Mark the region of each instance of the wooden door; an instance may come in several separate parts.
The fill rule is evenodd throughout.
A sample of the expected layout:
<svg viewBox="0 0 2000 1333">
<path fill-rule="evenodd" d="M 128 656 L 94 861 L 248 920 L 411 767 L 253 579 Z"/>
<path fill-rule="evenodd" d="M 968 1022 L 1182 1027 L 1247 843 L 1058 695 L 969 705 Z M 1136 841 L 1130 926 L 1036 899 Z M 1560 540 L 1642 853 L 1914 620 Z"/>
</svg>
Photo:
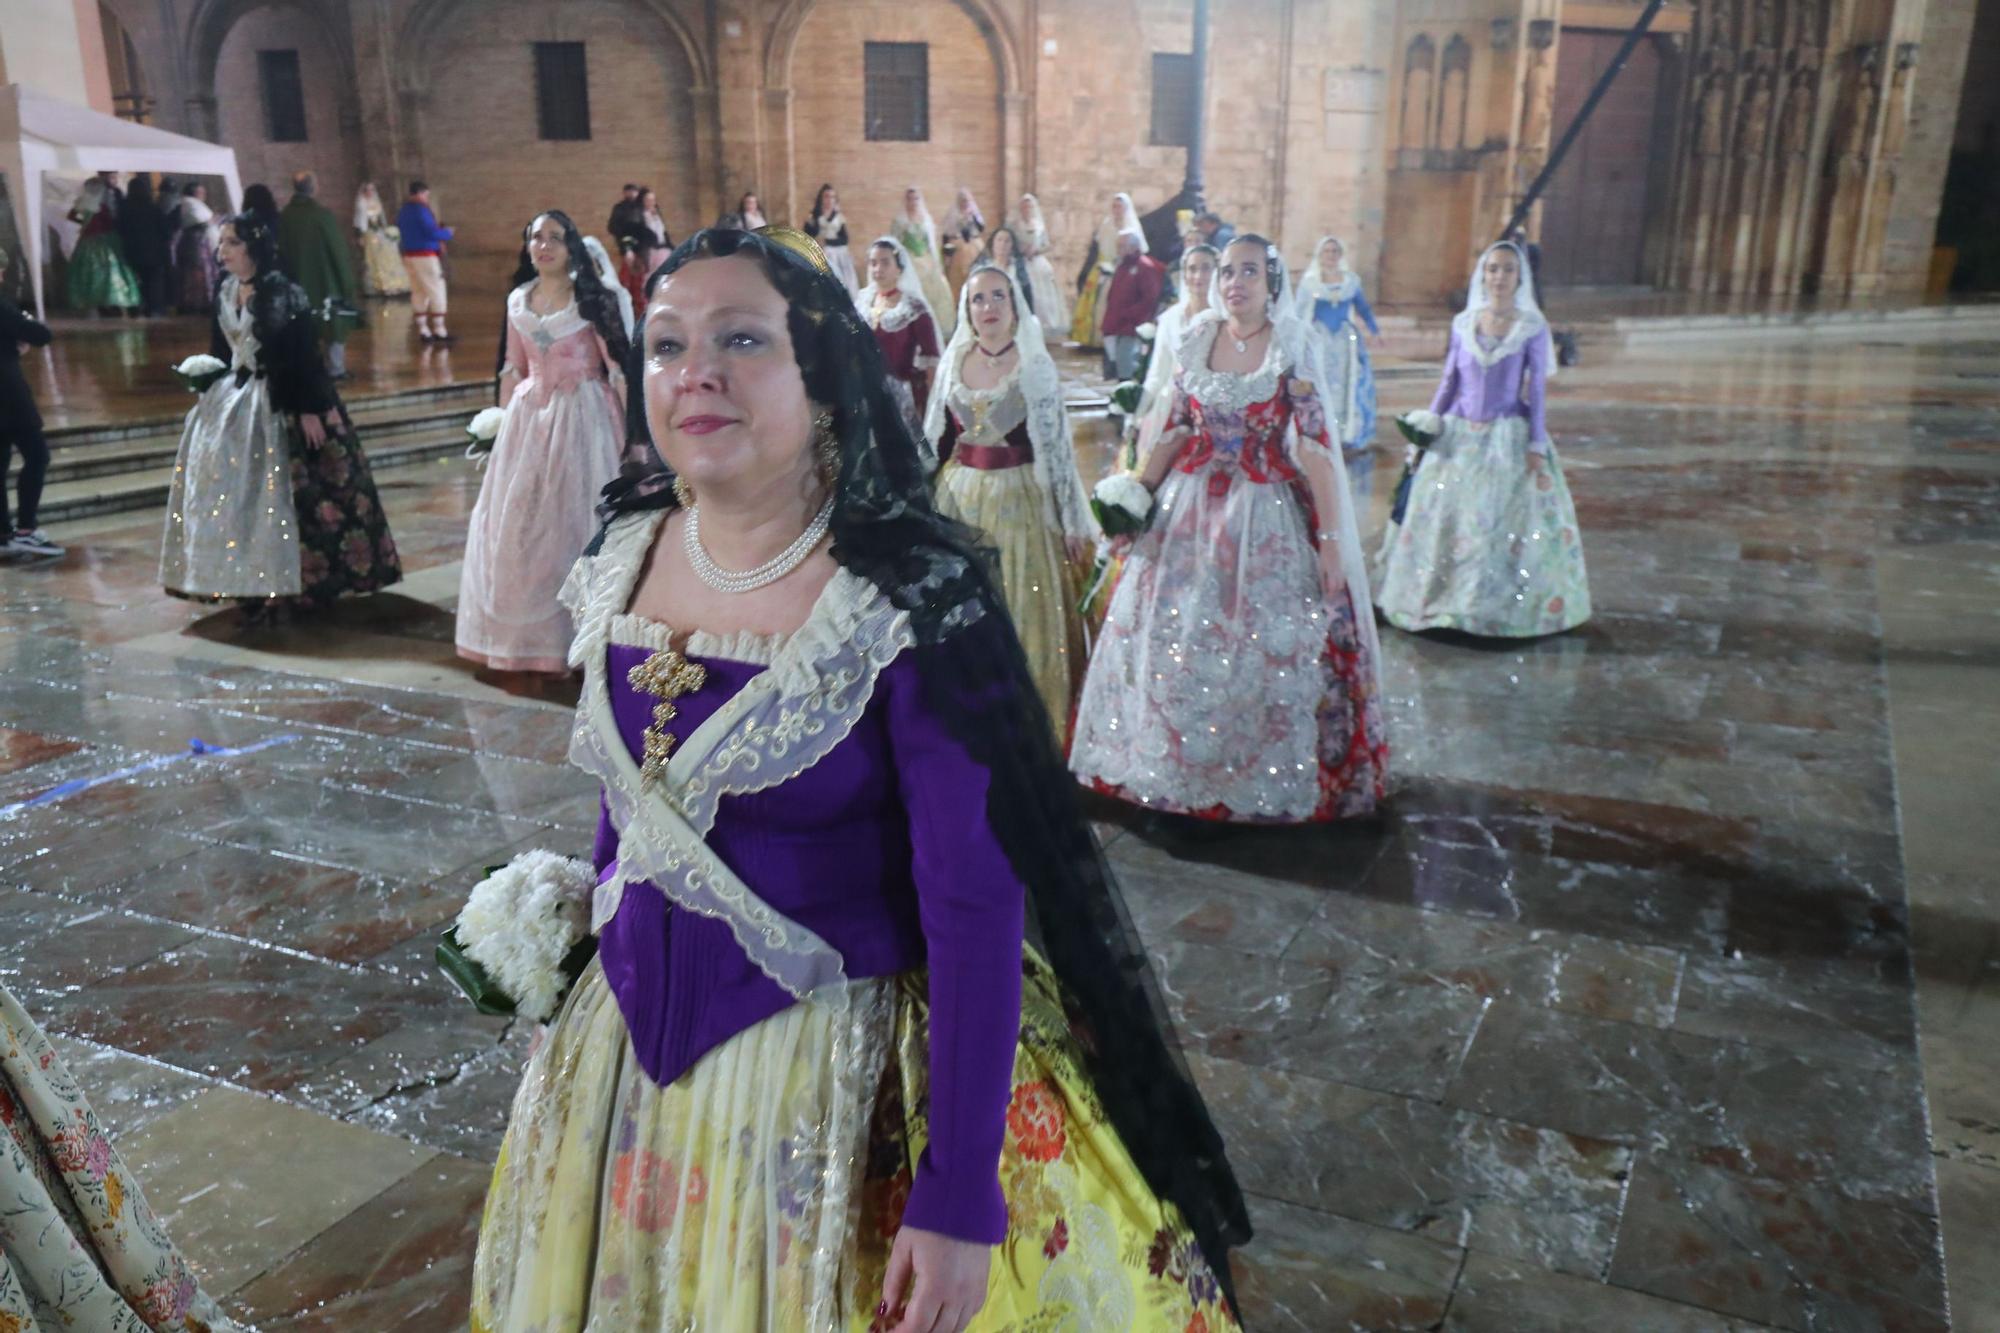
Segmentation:
<svg viewBox="0 0 2000 1333">
<path fill-rule="evenodd" d="M 1639 285 L 1642 281 L 1643 250 L 1650 203 L 1648 190 L 1662 62 L 1653 41 L 1642 41 L 1599 103 L 1546 190 L 1541 237 L 1541 282 L 1550 287 Z M 1552 133 L 1559 137 L 1571 123 L 1624 40 L 1622 31 L 1564 28 L 1559 45 Z"/>
</svg>

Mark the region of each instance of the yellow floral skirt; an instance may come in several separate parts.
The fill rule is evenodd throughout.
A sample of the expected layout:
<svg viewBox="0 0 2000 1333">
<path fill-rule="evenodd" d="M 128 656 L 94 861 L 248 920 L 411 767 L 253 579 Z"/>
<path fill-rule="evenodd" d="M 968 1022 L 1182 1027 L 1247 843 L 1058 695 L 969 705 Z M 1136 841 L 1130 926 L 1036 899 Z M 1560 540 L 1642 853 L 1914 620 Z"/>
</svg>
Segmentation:
<svg viewBox="0 0 2000 1333">
<path fill-rule="evenodd" d="M 685 1329 L 769 1330 L 784 1333 L 875 1330 L 886 1262 L 927 1136 L 928 1015 L 923 971 L 850 983 L 830 1001 L 798 1004 L 735 1036 L 664 1089 L 639 1070 L 616 1002 L 594 964 L 527 1068 L 486 1205 L 474 1274 L 473 1333 L 655 1333 Z M 986 1304 L 970 1326 L 977 1333 L 1065 1330 L 1221 1333 L 1239 1328 L 1179 1211 L 1152 1194 L 1104 1117 L 1069 1028 L 1053 974 L 1031 949 L 1024 958 L 1023 1014 L 1000 1175 L 1009 1210 L 1009 1233 L 993 1255 Z"/>
<path fill-rule="evenodd" d="M 1103 344 L 1103 298 L 1108 292 L 1107 274 L 1101 266 L 1095 266 L 1086 275 L 1084 285 L 1073 308 L 1069 339 L 1086 348 L 1100 348 Z"/>
<path fill-rule="evenodd" d="M 1054 724 L 1058 745 L 1066 745 L 1087 656 L 1082 619 L 1078 606 L 1082 590 L 1059 533 L 1047 521 L 1048 506 L 1030 465 L 990 471 L 948 463 L 940 473 L 937 488 L 938 511 L 985 533 L 998 551 L 1003 596 L 1026 655 L 1032 679 Z"/>
</svg>

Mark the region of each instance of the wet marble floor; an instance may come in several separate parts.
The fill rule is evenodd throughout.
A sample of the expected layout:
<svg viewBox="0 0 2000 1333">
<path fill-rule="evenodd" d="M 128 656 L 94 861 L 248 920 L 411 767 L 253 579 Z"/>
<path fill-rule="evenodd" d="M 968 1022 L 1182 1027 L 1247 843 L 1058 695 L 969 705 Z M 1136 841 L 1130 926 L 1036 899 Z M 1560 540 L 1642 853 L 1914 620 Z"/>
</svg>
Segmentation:
<svg viewBox="0 0 2000 1333">
<path fill-rule="evenodd" d="M 2000 849 L 2000 345 L 1816 342 L 1622 355 L 1563 372 L 1550 413 L 1584 522 L 1598 619 L 1561 640 L 1505 648 L 1386 632 L 1394 797 L 1379 821 L 1185 844 L 1093 807 L 1248 1191 L 1259 1233 L 1237 1270 L 1254 1330 L 1983 1330 L 2000 1328 L 2000 1068 L 2000 897 L 1991 868 Z M 474 475 L 442 463 L 395 472 L 384 496 L 411 574 L 404 586 L 302 627 L 254 631 L 155 592 L 157 515 L 116 516 L 67 526 L 68 559 L 0 572 L 0 975 L 56 1035 L 178 1238 L 231 1306 L 270 1330 L 460 1328 L 477 1210 L 528 1034 L 472 1013 L 431 970 L 429 942 L 483 868 L 525 847 L 585 848 L 594 796 L 564 764 L 563 702 L 501 694 L 452 660 L 450 611 Z M 1390 376 L 1384 406 L 1420 406 L 1428 385 Z M 192 738 L 242 753 L 189 757 Z M 1394 478 L 1383 460 L 1372 526 Z"/>
</svg>

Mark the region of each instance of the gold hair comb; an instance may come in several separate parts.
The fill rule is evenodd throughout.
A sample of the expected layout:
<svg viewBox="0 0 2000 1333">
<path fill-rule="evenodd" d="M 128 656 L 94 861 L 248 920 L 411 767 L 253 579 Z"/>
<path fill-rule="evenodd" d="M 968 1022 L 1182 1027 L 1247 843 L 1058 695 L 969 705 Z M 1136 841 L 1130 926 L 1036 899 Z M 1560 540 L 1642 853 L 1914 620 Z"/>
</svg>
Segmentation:
<svg viewBox="0 0 2000 1333">
<path fill-rule="evenodd" d="M 821 273 L 831 274 L 830 264 L 822 248 L 816 240 L 799 229 L 780 225 L 767 225 L 754 230 L 756 234 L 797 253 Z"/>
</svg>

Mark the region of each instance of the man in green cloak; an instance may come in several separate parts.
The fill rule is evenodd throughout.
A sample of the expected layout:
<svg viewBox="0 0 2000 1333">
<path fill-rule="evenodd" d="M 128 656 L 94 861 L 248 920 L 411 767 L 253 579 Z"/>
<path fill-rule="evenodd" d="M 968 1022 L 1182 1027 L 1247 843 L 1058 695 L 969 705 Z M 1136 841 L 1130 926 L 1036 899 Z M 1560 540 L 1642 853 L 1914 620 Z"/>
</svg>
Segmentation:
<svg viewBox="0 0 2000 1333">
<path fill-rule="evenodd" d="M 338 380 L 347 377 L 344 342 L 355 318 L 353 302 L 359 292 L 346 239 L 332 211 L 317 200 L 317 179 L 313 172 L 301 171 L 293 177 L 295 194 L 281 213 L 278 231 L 279 250 L 286 268 L 304 290 L 312 309 L 331 374 Z"/>
</svg>

